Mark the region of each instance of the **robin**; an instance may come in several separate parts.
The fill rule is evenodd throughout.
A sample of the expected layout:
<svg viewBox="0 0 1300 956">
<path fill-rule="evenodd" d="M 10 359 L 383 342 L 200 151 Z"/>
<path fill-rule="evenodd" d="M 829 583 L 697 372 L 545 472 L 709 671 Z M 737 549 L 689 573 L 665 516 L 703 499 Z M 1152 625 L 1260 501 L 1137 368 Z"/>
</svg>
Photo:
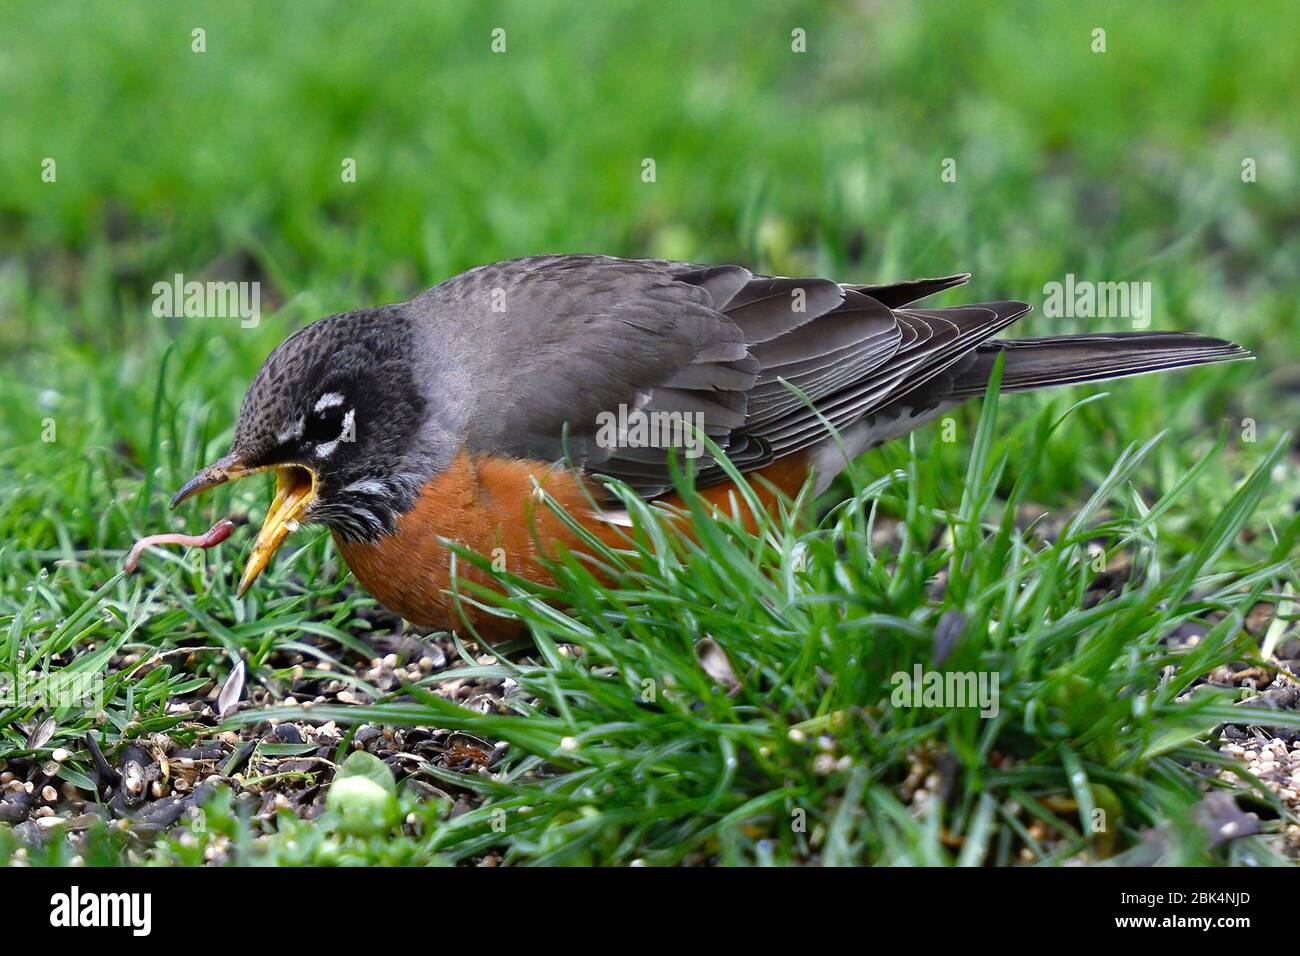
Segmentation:
<svg viewBox="0 0 1300 956">
<path fill-rule="evenodd" d="M 229 453 L 198 473 L 174 495 L 172 508 L 201 490 L 272 469 L 277 489 L 238 586 L 242 597 L 286 537 L 304 523 L 326 524 L 359 582 L 388 608 L 418 625 L 451 629 L 465 612 L 488 639 L 514 630 L 499 617 L 453 608 L 450 540 L 485 556 L 503 554 L 509 570 L 542 584 L 549 581 L 541 555 L 557 542 L 583 552 L 582 536 L 549 508 L 536 508 L 539 494 L 548 496 L 599 540 L 615 542 L 626 519 L 603 499 L 594 475 L 618 478 L 646 499 L 672 499 L 671 455 L 689 460 L 703 497 L 725 505 L 731 485 L 719 463 L 701 448 L 706 434 L 753 483 L 766 507 L 812 480 L 818 493 L 858 454 L 916 428 L 986 390 L 996 358 L 1004 357 L 1001 390 L 1014 392 L 1250 357 L 1234 343 L 1194 334 L 1162 332 L 1111 333 L 1002 340 L 993 337 L 1031 309 L 1017 300 L 928 309 L 915 303 L 968 281 L 969 273 L 875 286 L 752 274 L 745 267 L 555 254 L 471 268 L 405 302 L 325 317 L 292 334 L 271 353 L 246 392 Z M 461 561 L 456 575 L 487 580 Z"/>
</svg>

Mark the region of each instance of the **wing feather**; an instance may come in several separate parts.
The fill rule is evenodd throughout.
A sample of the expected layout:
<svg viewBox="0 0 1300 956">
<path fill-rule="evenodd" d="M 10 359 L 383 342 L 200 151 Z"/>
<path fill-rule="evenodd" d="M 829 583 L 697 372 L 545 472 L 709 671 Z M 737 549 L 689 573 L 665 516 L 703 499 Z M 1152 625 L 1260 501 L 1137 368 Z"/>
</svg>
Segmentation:
<svg viewBox="0 0 1300 956">
<path fill-rule="evenodd" d="M 475 404 L 457 410 L 469 423 L 467 445 L 471 450 L 550 460 L 568 455 L 595 471 L 623 480 L 649 498 L 671 488 L 667 447 L 631 447 L 608 440 L 607 419 L 620 411 L 694 421 L 745 472 L 828 440 L 827 425 L 842 430 L 891 406 L 936 404 L 979 394 L 998 352 L 1009 354 L 1004 388 L 1022 389 L 1237 358 L 1245 354 L 1232 344 L 1197 336 L 1082 336 L 1002 342 L 992 338 L 1030 310 L 1023 302 L 1002 301 L 946 308 L 919 308 L 912 303 L 968 281 L 969 273 L 883 285 L 839 284 L 826 279 L 758 276 L 739 266 L 587 256 L 548 256 L 495 264 L 466 272 L 408 303 L 426 323 L 448 366 L 475 378 Z M 701 486 L 725 477 L 707 454 L 694 463 Z M 488 309 L 494 298 L 504 298 L 506 310 Z"/>
</svg>

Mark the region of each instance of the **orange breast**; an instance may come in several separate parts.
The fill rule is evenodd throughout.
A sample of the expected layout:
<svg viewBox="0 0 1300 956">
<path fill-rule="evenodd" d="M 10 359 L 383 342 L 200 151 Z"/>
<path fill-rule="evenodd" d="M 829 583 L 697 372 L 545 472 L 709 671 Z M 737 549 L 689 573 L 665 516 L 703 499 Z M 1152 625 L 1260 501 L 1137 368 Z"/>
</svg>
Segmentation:
<svg viewBox="0 0 1300 956">
<path fill-rule="evenodd" d="M 774 513 L 781 498 L 792 498 L 799 492 L 808 476 L 808 462 L 805 454 L 797 453 L 777 460 L 766 467 L 745 476 L 763 508 Z M 739 514 L 748 517 L 748 512 L 733 483 L 728 481 L 699 490 L 699 496 L 714 505 L 721 511 L 731 514 L 731 500 L 733 493 L 740 504 Z M 680 507 L 682 502 L 677 494 L 670 494 L 661 499 L 665 502 Z"/>
<path fill-rule="evenodd" d="M 438 539 L 454 540 L 492 561 L 494 566 L 542 584 L 552 583 L 540 560 L 540 550 L 552 555 L 557 541 L 576 553 L 585 550 L 577 535 L 534 494 L 533 477 L 553 500 L 597 538 L 618 548 L 624 533 L 595 514 L 581 478 L 572 471 L 536 461 L 475 457 L 462 452 L 449 468 L 426 484 L 413 509 L 398 519 L 396 532 L 375 544 L 346 542 L 335 536 L 337 546 L 360 583 L 386 607 L 417 625 L 449 630 L 461 625 L 461 610 L 484 639 L 503 640 L 518 635 L 520 627 L 462 602 L 458 610 L 451 592 L 451 553 Z M 767 480 L 753 483 L 765 507 L 772 508 L 781 494 L 794 495 L 807 475 L 803 456 L 791 456 L 756 474 Z M 459 559 L 456 570 L 457 577 L 491 587 L 490 574 Z M 723 509 L 729 509 L 728 494 L 731 483 L 702 490 L 701 496 Z M 665 500 L 680 505 L 675 495 Z"/>
</svg>

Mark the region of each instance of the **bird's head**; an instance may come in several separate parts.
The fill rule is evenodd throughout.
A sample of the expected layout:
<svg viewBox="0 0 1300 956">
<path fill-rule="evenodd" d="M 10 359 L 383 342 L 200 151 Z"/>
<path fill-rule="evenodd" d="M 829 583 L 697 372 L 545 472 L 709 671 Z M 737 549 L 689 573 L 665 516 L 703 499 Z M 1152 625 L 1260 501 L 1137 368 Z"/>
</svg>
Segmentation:
<svg viewBox="0 0 1300 956">
<path fill-rule="evenodd" d="M 346 540 L 374 540 L 393 530 L 398 516 L 411 508 L 433 459 L 420 435 L 426 400 L 413 379 L 409 323 L 399 306 L 325 317 L 290 336 L 269 355 L 244 396 L 230 451 L 186 482 L 172 499 L 171 507 L 206 489 L 259 472 L 275 471 L 276 492 L 242 575 L 238 592 L 242 596 L 286 537 L 304 523 L 324 523 Z"/>
</svg>

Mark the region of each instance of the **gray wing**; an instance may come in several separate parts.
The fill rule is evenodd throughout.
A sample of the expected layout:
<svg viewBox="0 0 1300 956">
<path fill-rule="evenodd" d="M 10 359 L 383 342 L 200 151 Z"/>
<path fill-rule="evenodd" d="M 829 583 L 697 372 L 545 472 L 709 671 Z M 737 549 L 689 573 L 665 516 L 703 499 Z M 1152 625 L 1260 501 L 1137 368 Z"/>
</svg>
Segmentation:
<svg viewBox="0 0 1300 956">
<path fill-rule="evenodd" d="M 426 358 L 441 383 L 451 380 L 445 400 L 465 406 L 448 417 L 462 421 L 468 450 L 554 461 L 566 455 L 597 468 L 616 451 L 598 442 L 603 413 L 642 408 L 653 397 L 662 403 L 677 395 L 685 408 L 696 402 L 709 409 L 712 426 L 723 441 L 744 418 L 745 394 L 758 372 L 738 325 L 714 307 L 714 296 L 727 296 L 750 277 L 735 266 L 703 271 L 691 281 L 681 281 L 659 264 L 595 256 L 545 256 L 502 262 L 470 270 L 426 292 L 411 303 L 418 318 L 426 323 L 431 352 Z"/>
<path fill-rule="evenodd" d="M 743 472 L 825 441 L 828 424 L 841 429 L 935 378 L 1030 308 L 1021 302 L 1002 302 L 943 309 L 910 308 L 914 301 L 966 281 L 962 275 L 882 286 L 845 286 L 826 279 L 756 276 L 741 267 L 587 256 L 556 256 L 516 260 L 470 270 L 414 300 L 423 314 L 443 316 L 439 340 L 461 356 L 457 365 L 475 378 L 466 389 L 477 397 L 467 415 L 469 450 L 552 460 L 567 456 L 598 472 L 621 479 L 649 498 L 671 488 L 667 447 L 608 441 L 610 418 L 622 408 L 652 421 L 674 416 L 698 423 Z M 695 463 L 699 483 L 708 485 L 724 475 L 707 455 Z"/>
<path fill-rule="evenodd" d="M 818 278 L 777 278 L 751 275 L 729 298 L 715 295 L 714 307 L 740 327 L 751 359 L 759 366 L 752 384 L 744 392 L 744 415 L 729 417 L 717 429 L 705 428 L 742 472 L 759 469 L 779 458 L 811 448 L 829 438 L 828 426 L 841 430 L 934 379 L 983 341 L 1027 312 L 1030 306 L 1019 302 L 999 302 L 948 309 L 906 309 L 913 302 L 967 281 L 968 274 L 881 286 L 849 286 Z M 599 469 L 626 481 L 648 496 L 663 493 L 671 486 L 662 449 L 620 448 Z M 646 411 L 702 410 L 707 424 L 710 410 L 698 397 L 688 403 L 678 392 L 655 389 L 644 406 Z M 725 473 L 707 458 L 697 463 L 697 482 L 703 486 L 722 480 Z M 682 263 L 663 263 L 680 281 L 696 282 L 705 276 L 700 267 Z M 692 385 L 708 387 L 692 373 Z M 703 401 L 716 397 L 717 386 Z"/>
</svg>

